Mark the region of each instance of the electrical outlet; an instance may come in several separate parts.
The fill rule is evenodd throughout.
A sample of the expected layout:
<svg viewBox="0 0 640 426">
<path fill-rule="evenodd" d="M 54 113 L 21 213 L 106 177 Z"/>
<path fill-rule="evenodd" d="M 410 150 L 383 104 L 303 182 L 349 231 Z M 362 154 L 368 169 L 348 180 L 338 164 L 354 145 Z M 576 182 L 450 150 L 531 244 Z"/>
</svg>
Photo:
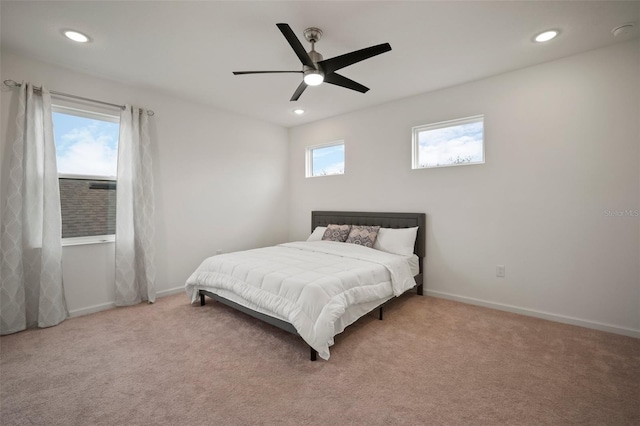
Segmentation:
<svg viewBox="0 0 640 426">
<path fill-rule="evenodd" d="M 503 265 L 497 265 L 496 268 L 496 276 L 499 277 L 505 277 L 505 266 Z"/>
</svg>

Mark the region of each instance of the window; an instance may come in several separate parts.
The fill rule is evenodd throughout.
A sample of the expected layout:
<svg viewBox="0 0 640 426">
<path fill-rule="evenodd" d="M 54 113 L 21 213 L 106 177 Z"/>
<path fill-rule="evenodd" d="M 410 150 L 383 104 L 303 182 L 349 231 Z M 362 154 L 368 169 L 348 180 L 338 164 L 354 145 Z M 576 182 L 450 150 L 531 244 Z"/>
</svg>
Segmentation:
<svg viewBox="0 0 640 426">
<path fill-rule="evenodd" d="M 345 164 L 345 147 L 343 141 L 337 141 L 331 143 L 307 148 L 306 153 L 306 177 L 312 177 L 344 174 Z"/>
<path fill-rule="evenodd" d="M 60 190 L 62 221 L 62 237 L 65 245 L 106 241 L 114 241 L 115 223 L 117 159 L 117 148 L 119 132 L 119 117 L 54 105 L 53 112 L 54 134 Z"/>
<path fill-rule="evenodd" d="M 416 127 L 412 128 L 413 158 L 413 169 L 475 164 L 484 163 L 484 146 L 483 127 L 484 117 L 481 115 L 467 118 L 454 120 Z"/>
</svg>

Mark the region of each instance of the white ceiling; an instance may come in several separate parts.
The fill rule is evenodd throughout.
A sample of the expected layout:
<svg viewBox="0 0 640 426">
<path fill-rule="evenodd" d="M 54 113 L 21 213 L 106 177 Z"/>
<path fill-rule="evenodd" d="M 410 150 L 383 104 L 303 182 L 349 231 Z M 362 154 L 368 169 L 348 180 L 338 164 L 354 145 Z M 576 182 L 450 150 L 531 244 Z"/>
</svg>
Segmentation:
<svg viewBox="0 0 640 426">
<path fill-rule="evenodd" d="M 640 21 L 640 2 L 592 1 L 392 2 L 346 1 L 171 2 L 15 1 L 2 0 L 1 5 L 1 47 L 49 62 L 254 117 L 288 127 L 559 58 L 639 36 L 638 24 L 627 36 L 613 37 L 611 29 L 623 23 Z M 234 70 L 293 70 L 302 68 L 299 61 L 275 24 L 288 23 L 307 48 L 302 33 L 306 27 L 320 27 L 325 34 L 316 47 L 325 59 L 388 41 L 394 50 L 340 70 L 341 74 L 371 88 L 366 95 L 328 84 L 308 88 L 297 103 L 288 101 L 302 78 L 296 74 L 232 76 Z M 60 35 L 63 28 L 77 29 L 89 35 L 93 42 L 82 45 L 70 42 Z M 551 28 L 561 29 L 561 36 L 547 44 L 535 44 L 531 40 L 536 33 Z M 292 112 L 297 106 L 306 109 L 306 115 L 296 116 Z M 20 81 L 22 76 L 5 76 Z"/>
</svg>

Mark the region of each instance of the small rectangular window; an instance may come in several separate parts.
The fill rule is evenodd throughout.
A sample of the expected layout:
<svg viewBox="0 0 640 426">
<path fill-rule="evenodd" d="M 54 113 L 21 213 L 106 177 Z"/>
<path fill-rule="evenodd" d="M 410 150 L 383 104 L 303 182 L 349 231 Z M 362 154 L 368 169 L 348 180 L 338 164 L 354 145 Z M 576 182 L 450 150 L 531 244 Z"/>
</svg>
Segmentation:
<svg viewBox="0 0 640 426">
<path fill-rule="evenodd" d="M 412 169 L 478 164 L 484 163 L 484 142 L 483 129 L 484 115 L 471 117 L 415 127 L 412 130 L 413 158 Z"/>
<path fill-rule="evenodd" d="M 306 148 L 306 177 L 310 177 L 334 175 L 339 175 L 344 174 L 345 166 L 345 146 L 343 141 L 337 141 L 332 143 L 310 147 Z"/>
<path fill-rule="evenodd" d="M 112 241 L 115 233 L 115 222 L 117 159 L 119 130 L 119 117 L 54 105 L 53 110 L 54 138 L 59 180 L 62 221 L 62 237 L 66 244 Z"/>
</svg>

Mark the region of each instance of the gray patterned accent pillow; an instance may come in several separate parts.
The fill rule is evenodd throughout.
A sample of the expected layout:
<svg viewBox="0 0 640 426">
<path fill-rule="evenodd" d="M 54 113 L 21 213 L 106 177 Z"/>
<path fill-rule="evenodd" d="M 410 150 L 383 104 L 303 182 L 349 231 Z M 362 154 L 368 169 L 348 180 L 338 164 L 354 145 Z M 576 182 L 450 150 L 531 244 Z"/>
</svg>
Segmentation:
<svg viewBox="0 0 640 426">
<path fill-rule="evenodd" d="M 349 236 L 351 225 L 345 225 L 329 224 L 321 240 L 326 240 L 340 242 L 345 242 Z"/>
<path fill-rule="evenodd" d="M 349 234 L 346 240 L 346 243 L 361 245 L 366 247 L 373 248 L 380 226 L 352 226 Z"/>
</svg>

